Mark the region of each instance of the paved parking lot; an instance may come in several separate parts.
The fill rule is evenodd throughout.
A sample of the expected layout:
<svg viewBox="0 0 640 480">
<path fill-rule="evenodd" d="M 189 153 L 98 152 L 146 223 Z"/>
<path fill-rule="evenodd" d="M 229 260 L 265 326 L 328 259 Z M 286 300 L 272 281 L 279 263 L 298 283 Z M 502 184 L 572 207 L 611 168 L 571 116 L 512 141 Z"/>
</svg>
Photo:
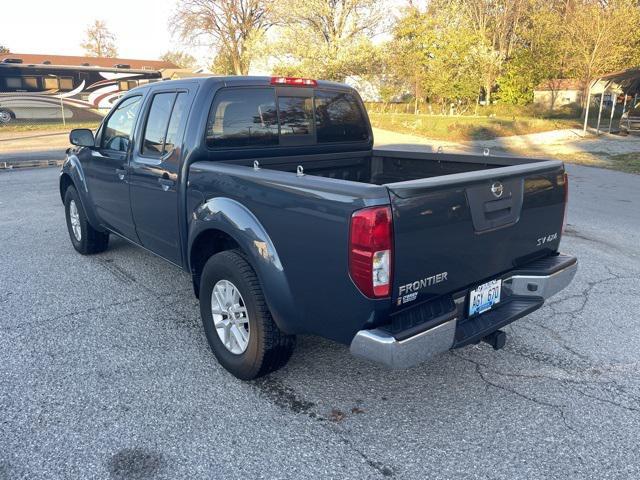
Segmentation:
<svg viewBox="0 0 640 480">
<path fill-rule="evenodd" d="M 107 252 L 89 258 L 76 254 L 68 239 L 57 189 L 57 168 L 0 172 L 0 478 L 68 479 L 225 478 L 539 478 L 639 478 L 640 438 L 640 177 L 582 167 L 569 167 L 572 178 L 568 231 L 562 249 L 580 258 L 580 270 L 573 284 L 539 311 L 507 328 L 508 346 L 496 353 L 483 344 L 444 354 L 428 364 L 406 371 L 390 371 L 351 357 L 347 348 L 317 338 L 302 337 L 290 364 L 280 372 L 254 383 L 241 383 L 218 366 L 206 343 L 188 276 L 155 257 L 116 238 Z"/>
</svg>

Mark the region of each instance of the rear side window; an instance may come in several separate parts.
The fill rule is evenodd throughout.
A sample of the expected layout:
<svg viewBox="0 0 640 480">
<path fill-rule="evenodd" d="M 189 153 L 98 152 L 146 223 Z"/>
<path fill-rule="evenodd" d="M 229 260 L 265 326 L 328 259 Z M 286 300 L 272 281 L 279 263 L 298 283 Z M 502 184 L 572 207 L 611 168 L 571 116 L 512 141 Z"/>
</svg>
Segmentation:
<svg viewBox="0 0 640 480">
<path fill-rule="evenodd" d="M 185 92 L 180 92 L 175 101 L 167 130 L 163 152 L 168 153 L 174 150 L 178 142 L 179 128 L 182 123 L 183 118 L 185 117 L 188 106 L 187 98 L 189 98 Z"/>
<path fill-rule="evenodd" d="M 352 141 L 359 141 L 366 140 L 368 136 L 367 127 L 358 101 L 352 94 L 341 92 L 336 92 L 317 90 L 315 94 L 315 110 L 317 139 L 318 143 Z"/>
<path fill-rule="evenodd" d="M 208 120 L 206 138 L 207 147 L 219 147 L 269 146 L 278 144 L 278 122 L 274 89 L 267 88 L 228 89 L 222 90 L 217 94 Z"/>
<path fill-rule="evenodd" d="M 169 92 L 154 95 L 148 117 L 143 138 L 142 149 L 142 154 L 146 156 L 159 157 L 173 151 L 178 140 L 178 130 L 186 111 L 187 105 L 187 94 L 184 92 L 177 93 Z"/>
</svg>

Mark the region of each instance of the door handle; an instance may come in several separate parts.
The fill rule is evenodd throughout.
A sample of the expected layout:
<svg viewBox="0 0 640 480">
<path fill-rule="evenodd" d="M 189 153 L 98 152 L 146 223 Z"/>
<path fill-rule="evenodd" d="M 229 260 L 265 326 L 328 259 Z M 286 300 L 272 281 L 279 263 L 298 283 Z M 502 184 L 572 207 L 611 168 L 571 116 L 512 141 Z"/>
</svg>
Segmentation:
<svg viewBox="0 0 640 480">
<path fill-rule="evenodd" d="M 120 180 L 124 180 L 124 178 L 127 172 L 125 169 L 117 169 L 115 170 L 117 175 Z"/>
<path fill-rule="evenodd" d="M 171 186 L 172 188 L 175 184 L 175 181 L 167 178 L 158 178 L 158 184 L 159 182 L 162 187 L 163 192 L 164 191 L 168 191 Z"/>
</svg>

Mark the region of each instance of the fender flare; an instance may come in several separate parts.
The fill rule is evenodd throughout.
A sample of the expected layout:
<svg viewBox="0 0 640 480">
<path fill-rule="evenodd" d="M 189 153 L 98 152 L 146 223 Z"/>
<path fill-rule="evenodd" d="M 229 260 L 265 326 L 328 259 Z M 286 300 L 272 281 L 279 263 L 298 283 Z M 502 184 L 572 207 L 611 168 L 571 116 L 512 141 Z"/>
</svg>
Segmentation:
<svg viewBox="0 0 640 480">
<path fill-rule="evenodd" d="M 99 220 L 96 214 L 93 204 L 89 195 L 85 175 L 81 163 L 75 153 L 69 152 L 60 172 L 59 183 L 60 197 L 64 204 L 64 193 L 67 187 L 68 178 L 76 189 L 81 200 L 83 208 L 92 227 L 97 230 L 102 231 Z"/>
<path fill-rule="evenodd" d="M 208 230 L 215 230 L 222 231 L 236 242 L 244 253 L 258 276 L 268 306 L 274 320 L 280 329 L 288 334 L 302 333 L 298 320 L 299 312 L 296 307 L 286 275 L 279 256 L 273 243 L 266 230 L 253 213 L 246 207 L 237 201 L 226 197 L 214 197 L 201 204 L 195 209 L 189 229 L 188 258 L 190 272 L 193 245 L 200 234 Z"/>
</svg>

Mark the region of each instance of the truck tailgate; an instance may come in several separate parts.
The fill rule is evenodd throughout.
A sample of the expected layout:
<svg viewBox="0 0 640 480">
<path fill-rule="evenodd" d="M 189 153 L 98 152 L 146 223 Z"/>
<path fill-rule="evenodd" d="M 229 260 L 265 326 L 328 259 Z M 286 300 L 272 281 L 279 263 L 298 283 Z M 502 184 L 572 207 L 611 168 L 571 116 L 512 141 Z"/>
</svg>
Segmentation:
<svg viewBox="0 0 640 480">
<path fill-rule="evenodd" d="M 566 186 L 563 163 L 556 161 L 541 161 L 532 163 L 388 184 L 393 214 L 394 241 L 393 282 L 393 306 L 400 308 L 472 287 L 494 278 L 507 271 L 557 251 L 563 225 Z"/>
</svg>

